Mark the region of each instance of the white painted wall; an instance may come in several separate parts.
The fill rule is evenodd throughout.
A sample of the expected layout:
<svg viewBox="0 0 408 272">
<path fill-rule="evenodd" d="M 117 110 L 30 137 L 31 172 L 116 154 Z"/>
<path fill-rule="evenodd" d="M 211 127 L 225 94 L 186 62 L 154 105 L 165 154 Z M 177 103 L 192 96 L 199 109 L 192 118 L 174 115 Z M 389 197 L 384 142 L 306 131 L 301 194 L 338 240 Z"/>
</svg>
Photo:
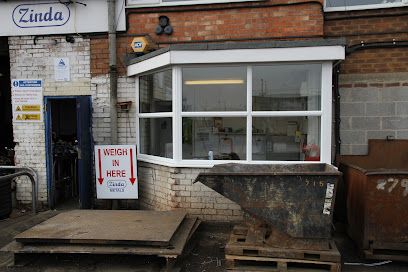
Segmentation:
<svg viewBox="0 0 408 272">
<path fill-rule="evenodd" d="M 39 37 L 34 45 L 34 36 L 23 36 L 19 37 L 9 37 L 9 43 L 11 78 L 38 78 L 44 80 L 43 96 L 62 96 L 91 95 L 93 108 L 92 121 L 94 144 L 106 144 L 110 142 L 110 119 L 109 96 L 109 77 L 106 75 L 91 77 L 90 66 L 90 42 L 89 38 L 75 37 L 75 43 L 67 43 L 64 36 Z M 45 149 L 45 123 L 13 123 L 13 136 L 16 143 L 15 150 L 15 157 L 16 165 L 33 167 L 39 175 L 38 198 L 40 202 L 47 202 L 46 164 Z M 135 144 L 135 99 L 134 78 L 120 77 L 118 81 L 118 101 L 133 101 L 132 107 L 129 113 L 119 111 L 118 120 L 119 144 Z M 55 82 L 54 77 L 54 57 L 67 57 L 70 61 L 71 82 Z M 29 180 L 25 178 L 19 178 L 17 184 L 17 198 L 20 203 L 31 203 L 31 186 Z"/>
</svg>

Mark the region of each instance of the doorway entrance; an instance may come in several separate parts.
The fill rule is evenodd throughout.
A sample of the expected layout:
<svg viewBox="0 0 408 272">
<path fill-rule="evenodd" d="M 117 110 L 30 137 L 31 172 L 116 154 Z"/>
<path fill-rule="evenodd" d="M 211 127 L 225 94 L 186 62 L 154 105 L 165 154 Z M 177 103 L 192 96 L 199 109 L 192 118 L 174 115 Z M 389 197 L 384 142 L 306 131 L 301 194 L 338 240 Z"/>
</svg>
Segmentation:
<svg viewBox="0 0 408 272">
<path fill-rule="evenodd" d="M 50 208 L 64 209 L 81 208 L 85 209 L 91 207 L 92 162 L 91 157 L 92 153 L 91 126 L 91 100 L 90 96 L 74 96 L 70 97 L 45 97 L 46 113 L 45 117 L 46 123 L 47 174 L 48 193 L 49 197 L 48 199 Z"/>
<path fill-rule="evenodd" d="M 10 62 L 7 37 L 0 37 L 0 110 L 0 126 L 1 130 L 0 137 L 0 165 L 14 165 L 14 144 L 13 139 L 12 116 L 11 96 L 10 71 Z"/>
</svg>

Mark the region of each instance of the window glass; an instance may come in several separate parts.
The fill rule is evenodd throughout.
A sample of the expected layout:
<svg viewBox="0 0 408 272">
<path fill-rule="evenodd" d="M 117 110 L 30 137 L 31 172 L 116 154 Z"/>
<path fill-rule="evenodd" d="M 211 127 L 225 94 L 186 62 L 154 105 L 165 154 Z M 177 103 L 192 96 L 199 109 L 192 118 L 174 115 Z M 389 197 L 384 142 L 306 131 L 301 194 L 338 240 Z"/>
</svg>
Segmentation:
<svg viewBox="0 0 408 272">
<path fill-rule="evenodd" d="M 320 117 L 253 117 L 252 156 L 253 160 L 284 161 L 307 161 L 320 160 Z"/>
<path fill-rule="evenodd" d="M 293 111 L 320 110 L 321 88 L 321 64 L 277 64 L 275 65 L 253 66 L 253 77 L 252 84 L 253 92 L 252 105 L 254 111 Z"/>
<path fill-rule="evenodd" d="M 142 113 L 163 112 L 172 112 L 172 72 L 173 71 L 169 70 L 164 71 L 142 76 L 139 79 L 140 112 Z"/>
<path fill-rule="evenodd" d="M 182 97 L 182 107 L 183 111 L 246 111 L 246 91 L 247 87 L 246 82 L 246 67 L 187 67 L 182 69 L 182 78 L 183 82 Z"/>
<path fill-rule="evenodd" d="M 326 7 L 343 7 L 352 6 L 367 5 L 384 4 L 403 3 L 403 0 L 326 0 Z"/>
<path fill-rule="evenodd" d="M 182 139 L 183 159 L 220 160 L 246 160 L 246 117 L 210 117 L 206 118 L 202 117 L 197 118 L 183 118 L 182 123 L 183 128 Z"/>
<path fill-rule="evenodd" d="M 163 157 L 169 158 L 173 158 L 172 135 L 172 118 L 140 118 L 140 153 L 145 154 Z"/>
</svg>

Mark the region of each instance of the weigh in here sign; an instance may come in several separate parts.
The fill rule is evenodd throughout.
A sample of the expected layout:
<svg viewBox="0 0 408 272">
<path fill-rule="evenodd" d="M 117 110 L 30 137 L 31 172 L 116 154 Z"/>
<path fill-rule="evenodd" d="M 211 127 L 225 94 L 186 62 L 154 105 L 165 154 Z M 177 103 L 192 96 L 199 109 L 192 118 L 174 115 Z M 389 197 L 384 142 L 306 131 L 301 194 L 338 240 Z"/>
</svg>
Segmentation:
<svg viewBox="0 0 408 272">
<path fill-rule="evenodd" d="M 138 199 L 138 192 L 136 158 L 136 147 L 133 145 L 97 145 L 95 148 L 95 159 L 97 198 L 100 199 Z"/>
</svg>

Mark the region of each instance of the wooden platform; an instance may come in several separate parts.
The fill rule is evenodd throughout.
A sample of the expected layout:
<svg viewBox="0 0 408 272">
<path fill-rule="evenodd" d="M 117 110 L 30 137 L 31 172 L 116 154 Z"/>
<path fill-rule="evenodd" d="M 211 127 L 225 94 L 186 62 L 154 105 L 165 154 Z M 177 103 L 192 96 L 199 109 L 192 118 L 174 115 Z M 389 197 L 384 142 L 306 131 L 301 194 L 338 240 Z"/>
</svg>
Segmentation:
<svg viewBox="0 0 408 272">
<path fill-rule="evenodd" d="M 370 249 L 366 250 L 363 250 L 363 254 L 366 259 L 379 260 L 388 260 L 397 261 L 408 262 L 408 243 L 389 243 L 379 242 L 375 242 L 371 244 Z"/>
<path fill-rule="evenodd" d="M 287 272 L 291 271 L 314 272 L 341 272 L 341 265 L 338 263 L 303 260 L 295 259 L 273 258 L 262 257 L 244 256 L 226 255 L 226 269 L 230 271 L 272 271 Z"/>
<path fill-rule="evenodd" d="M 95 244 L 108 244 L 145 245 L 168 246 L 172 237 L 187 214 L 182 211 L 168 211 L 164 212 L 160 211 L 120 210 L 74 210 L 59 214 L 52 218 L 16 236 L 15 241 L 23 243 L 50 243 Z"/>
<path fill-rule="evenodd" d="M 322 271 L 339 272 L 341 267 L 341 256 L 334 242 L 328 239 L 324 240 L 320 239 L 294 239 L 282 240 L 281 243 L 272 244 L 266 244 L 267 237 L 265 236 L 267 232 L 261 229 L 255 237 L 253 233 L 249 231 L 247 227 L 241 226 L 235 226 L 225 249 L 226 257 L 226 268 L 235 271 Z"/>
<path fill-rule="evenodd" d="M 105 255 L 109 256 L 118 255 L 131 255 L 152 256 L 166 259 L 165 271 L 174 271 L 175 264 L 183 252 L 186 245 L 198 227 L 201 221 L 196 217 L 186 219 L 186 212 L 174 211 L 159 212 L 155 211 L 112 211 L 90 210 L 80 210 L 62 213 L 16 236 L 14 241 L 2 248 L 1 251 L 14 253 L 14 265 L 21 261 L 23 266 L 26 260 L 35 259 L 40 256 L 55 255 Z"/>
<path fill-rule="evenodd" d="M 120 245 L 76 244 L 58 244 L 32 243 L 24 244 L 20 242 L 14 241 L 2 248 L 1 251 L 11 252 L 15 254 L 93 254 L 102 255 L 106 254 L 108 255 L 112 254 L 127 255 L 155 255 L 161 257 L 172 258 L 176 258 L 181 255 L 186 244 L 197 228 L 200 222 L 197 218 L 185 218 L 183 221 L 179 229 L 172 238 L 169 246 L 165 248 L 154 246 Z"/>
<path fill-rule="evenodd" d="M 264 244 L 258 240 L 258 242 L 248 241 L 248 228 L 241 226 L 235 226 L 225 249 L 226 254 L 244 256 L 267 257 L 280 258 L 297 259 L 332 262 L 341 262 L 341 256 L 333 240 L 312 239 L 311 241 L 307 241 L 311 239 L 299 239 L 299 242 L 284 243 L 286 242 L 278 243 L 274 246 Z"/>
</svg>

